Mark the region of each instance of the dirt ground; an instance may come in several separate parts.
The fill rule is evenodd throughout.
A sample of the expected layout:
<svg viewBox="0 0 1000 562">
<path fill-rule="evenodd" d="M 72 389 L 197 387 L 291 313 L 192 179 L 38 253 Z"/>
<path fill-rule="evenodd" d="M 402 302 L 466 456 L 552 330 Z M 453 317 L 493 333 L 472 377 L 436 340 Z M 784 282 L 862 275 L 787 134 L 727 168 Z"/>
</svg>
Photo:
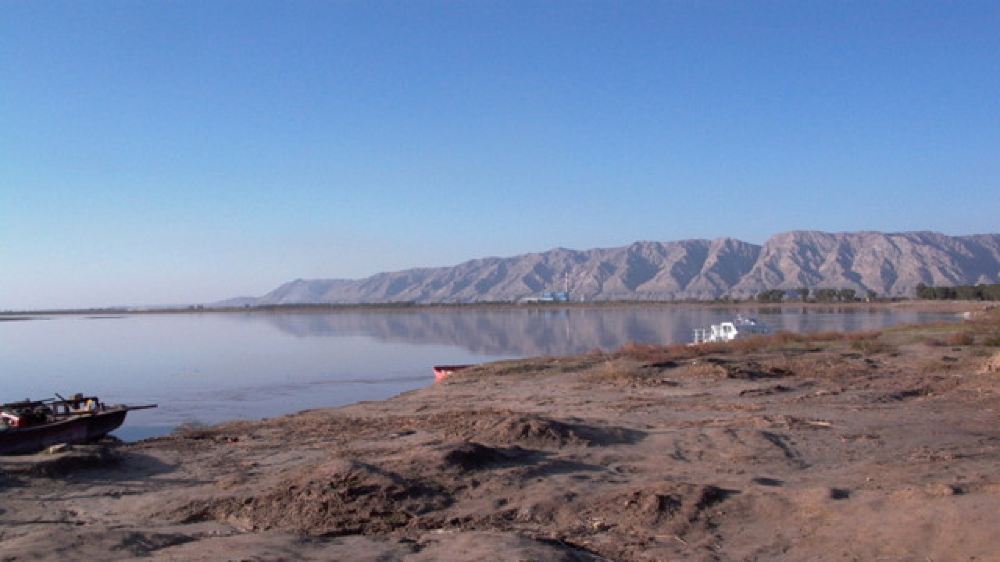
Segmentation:
<svg viewBox="0 0 1000 562">
<path fill-rule="evenodd" d="M 79 447 L 61 455 L 0 458 L 0 560 L 395 560 L 626 561 L 669 560 L 1000 560 L 1000 320 L 994 311 L 959 325 L 911 327 L 857 335 L 775 336 L 722 346 L 684 347 L 629 346 L 617 352 L 505 362 L 471 368 L 433 386 L 390 399 L 263 420 L 180 430 L 171 436 L 133 444 Z"/>
</svg>

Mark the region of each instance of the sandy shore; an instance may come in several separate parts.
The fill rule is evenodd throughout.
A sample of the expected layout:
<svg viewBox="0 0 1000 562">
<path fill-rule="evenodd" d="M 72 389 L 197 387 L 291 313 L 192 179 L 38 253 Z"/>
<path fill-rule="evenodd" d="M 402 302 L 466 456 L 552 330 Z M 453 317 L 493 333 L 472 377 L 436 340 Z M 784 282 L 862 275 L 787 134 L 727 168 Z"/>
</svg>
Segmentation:
<svg viewBox="0 0 1000 562">
<path fill-rule="evenodd" d="M 900 329 L 852 337 L 774 338 L 720 348 L 630 347 L 617 353 L 506 362 L 473 368 L 434 386 L 390 399 L 266 420 L 187 429 L 172 436 L 129 445 L 79 448 L 61 456 L 0 459 L 0 560 L 152 559 L 157 560 L 830 560 L 998 560 L 1000 488 L 1000 323 L 994 316 L 961 325 Z"/>
</svg>

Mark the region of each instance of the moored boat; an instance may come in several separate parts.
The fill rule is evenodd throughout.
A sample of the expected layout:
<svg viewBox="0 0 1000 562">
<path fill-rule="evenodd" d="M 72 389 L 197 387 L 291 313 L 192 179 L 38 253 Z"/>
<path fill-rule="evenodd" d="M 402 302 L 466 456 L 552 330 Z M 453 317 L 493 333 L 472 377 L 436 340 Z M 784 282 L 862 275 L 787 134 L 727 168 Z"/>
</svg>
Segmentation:
<svg viewBox="0 0 1000 562">
<path fill-rule="evenodd" d="M 154 405 L 133 406 L 104 404 L 96 397 L 77 394 L 71 399 L 50 399 L 38 401 L 25 400 L 0 405 L 0 455 L 34 453 L 56 444 L 79 444 L 98 440 L 121 426 L 128 411 L 157 407 Z"/>
<path fill-rule="evenodd" d="M 726 342 L 754 335 L 764 335 L 770 333 L 770 329 L 753 318 L 748 318 L 738 314 L 733 321 L 710 325 L 709 329 L 694 329 L 693 344 Z"/>
<path fill-rule="evenodd" d="M 432 368 L 435 376 L 435 382 L 440 382 L 455 372 L 473 366 L 470 364 L 460 364 L 456 365 L 437 365 Z"/>
</svg>

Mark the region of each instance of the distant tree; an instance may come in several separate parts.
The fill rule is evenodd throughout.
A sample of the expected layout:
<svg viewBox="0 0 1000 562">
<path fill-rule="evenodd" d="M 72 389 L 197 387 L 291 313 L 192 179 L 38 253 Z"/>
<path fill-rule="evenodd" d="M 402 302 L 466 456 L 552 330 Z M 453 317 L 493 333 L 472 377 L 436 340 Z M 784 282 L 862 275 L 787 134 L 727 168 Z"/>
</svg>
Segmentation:
<svg viewBox="0 0 1000 562">
<path fill-rule="evenodd" d="M 756 298 L 758 302 L 771 303 L 781 303 L 784 297 L 784 291 L 779 289 L 765 290 L 757 294 Z"/>
<path fill-rule="evenodd" d="M 872 301 L 876 300 L 877 296 L 877 294 L 874 290 L 868 289 L 866 292 L 866 298 L 868 301 Z"/>
<path fill-rule="evenodd" d="M 821 302 L 833 302 L 838 296 L 838 292 L 836 289 L 826 288 L 821 288 L 813 291 L 814 297 L 816 301 Z"/>
<path fill-rule="evenodd" d="M 923 283 L 919 283 L 916 287 L 916 295 L 918 299 L 930 299 L 934 298 L 933 293 L 933 288 L 929 287 Z"/>
<path fill-rule="evenodd" d="M 984 300 L 1000 301 L 1000 284 L 992 284 L 988 285 L 981 285 L 981 292 Z"/>
<path fill-rule="evenodd" d="M 982 295 L 981 288 L 976 286 L 959 286 L 954 288 L 956 292 L 956 298 L 960 300 L 982 300 Z"/>
<path fill-rule="evenodd" d="M 933 298 L 940 300 L 953 300 L 957 298 L 957 290 L 953 287 L 934 287 L 932 289 L 934 297 Z"/>
<path fill-rule="evenodd" d="M 796 290 L 800 297 L 803 302 L 807 301 L 811 290 L 807 287 L 800 287 L 796 289 Z"/>
<path fill-rule="evenodd" d="M 923 299 L 952 300 L 958 299 L 965 300 L 977 300 L 996 301 L 1000 300 L 1000 284 L 989 284 L 967 285 L 943 287 L 937 287 L 921 284 L 917 286 L 917 297 Z"/>
<path fill-rule="evenodd" d="M 856 290 L 852 289 L 842 289 L 838 291 L 838 296 L 841 301 L 848 302 L 853 302 L 855 299 Z"/>
</svg>

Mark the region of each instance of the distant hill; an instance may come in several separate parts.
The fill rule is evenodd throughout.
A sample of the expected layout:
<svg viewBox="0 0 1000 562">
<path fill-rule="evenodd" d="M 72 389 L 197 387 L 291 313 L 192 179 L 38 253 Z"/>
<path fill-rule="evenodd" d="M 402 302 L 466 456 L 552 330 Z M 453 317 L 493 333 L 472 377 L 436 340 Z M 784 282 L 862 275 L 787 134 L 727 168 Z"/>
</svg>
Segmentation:
<svg viewBox="0 0 1000 562">
<path fill-rule="evenodd" d="M 573 300 L 658 299 L 713 299 L 725 296 L 745 298 L 767 289 L 824 288 L 854 288 L 860 295 L 869 289 L 883 296 L 912 296 L 918 283 L 937 286 L 1000 283 L 1000 234 L 950 236 L 933 232 L 882 233 L 878 232 L 833 233 L 810 231 L 795 231 L 775 235 L 760 246 L 731 238 L 701 239 L 667 242 L 640 241 L 623 247 L 577 251 L 562 248 L 512 257 L 475 259 L 452 267 L 422 268 L 379 274 L 356 280 L 332 279 L 294 280 L 260 297 L 242 297 L 215 304 L 227 306 L 321 303 L 376 303 L 405 301 L 437 303 L 514 300 L 568 288 Z"/>
</svg>

